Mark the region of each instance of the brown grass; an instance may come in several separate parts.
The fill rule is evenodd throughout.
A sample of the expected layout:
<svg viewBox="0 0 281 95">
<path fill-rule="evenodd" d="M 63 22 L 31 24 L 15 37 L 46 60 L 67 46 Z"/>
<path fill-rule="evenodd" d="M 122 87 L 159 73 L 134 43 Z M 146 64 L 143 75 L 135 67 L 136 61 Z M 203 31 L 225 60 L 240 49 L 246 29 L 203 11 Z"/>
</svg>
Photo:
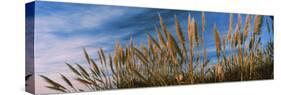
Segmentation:
<svg viewBox="0 0 281 95">
<path fill-rule="evenodd" d="M 195 19 L 189 14 L 187 22 L 188 29 L 187 33 L 188 41 L 185 40 L 184 34 L 181 28 L 180 22 L 175 15 L 176 38 L 168 31 L 163 19 L 159 13 L 160 28 L 156 27 L 155 30 L 157 32 L 158 40 L 155 40 L 149 33 L 147 36 L 148 45 L 143 44 L 139 47 L 135 46 L 132 39 L 129 44 L 123 46 L 117 41 L 113 54 L 106 54 L 103 49 L 99 49 L 98 54 L 98 60 L 93 60 L 84 48 L 83 50 L 89 69 L 78 64 L 73 65 L 66 63 L 70 70 L 76 75 L 76 79 L 70 79 L 63 75 L 61 75 L 62 79 L 67 85 L 65 86 L 45 76 L 41 75 L 42 78 L 45 79 L 48 84 L 47 88 L 62 92 L 74 92 L 90 90 L 96 91 L 99 90 L 144 87 L 178 85 L 219 82 L 234 81 L 250 80 L 273 79 L 273 40 L 269 41 L 265 48 L 261 43 L 260 30 L 263 16 L 256 16 L 253 24 L 254 31 L 250 30 L 252 24 L 249 15 L 245 19 L 244 29 L 240 32 L 242 19 L 240 15 L 238 15 L 238 22 L 235 27 L 234 36 L 232 37 L 233 14 L 230 14 L 228 34 L 222 36 L 223 39 L 220 38 L 219 26 L 214 25 L 213 31 L 216 48 L 217 61 L 209 61 L 214 59 L 208 58 L 208 48 L 204 46 L 205 20 L 205 14 L 202 13 L 202 28 L 200 34 Z M 80 89 L 74 86 L 72 82 L 73 81 L 79 82 L 89 89 Z M 230 47 L 229 53 L 226 53 L 228 47 Z M 99 63 L 94 62 L 99 60 Z M 175 40 L 178 39 L 179 43 Z"/>
</svg>

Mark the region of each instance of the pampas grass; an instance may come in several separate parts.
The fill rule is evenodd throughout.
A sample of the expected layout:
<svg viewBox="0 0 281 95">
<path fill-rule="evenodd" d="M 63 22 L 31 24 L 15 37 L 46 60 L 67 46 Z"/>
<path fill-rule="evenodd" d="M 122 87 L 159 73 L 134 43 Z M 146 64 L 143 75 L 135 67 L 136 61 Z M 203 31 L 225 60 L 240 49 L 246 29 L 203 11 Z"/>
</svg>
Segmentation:
<svg viewBox="0 0 281 95">
<path fill-rule="evenodd" d="M 229 21 L 229 25 L 228 36 L 228 40 L 231 41 L 232 37 L 232 28 L 233 20 L 233 16 L 234 15 L 230 14 Z"/>
<path fill-rule="evenodd" d="M 254 26 L 254 34 L 259 34 L 260 33 L 260 29 L 262 22 L 263 19 L 262 16 L 258 15 L 256 17 L 255 15 Z"/>
<path fill-rule="evenodd" d="M 250 80 L 269 79 L 273 79 L 273 41 L 268 42 L 267 47 L 262 47 L 260 41 L 261 37 L 259 35 L 263 16 L 256 16 L 253 26 L 254 31 L 250 30 L 252 23 L 249 15 L 246 16 L 243 32 L 240 32 L 242 20 L 241 16 L 238 14 L 238 22 L 235 27 L 234 36 L 232 31 L 233 19 L 233 15 L 230 13 L 229 22 L 229 27 L 227 35 L 223 34 L 218 30 L 220 26 L 214 25 L 213 30 L 214 44 L 215 42 L 217 61 L 208 57 L 209 49 L 204 46 L 204 33 L 206 33 L 205 28 L 205 15 L 202 11 L 201 17 L 202 21 L 201 27 L 198 27 L 195 19 L 189 14 L 187 18 L 187 36 L 184 35 L 180 22 L 176 15 L 174 17 L 177 37 L 175 37 L 168 30 L 163 18 L 159 15 L 160 28 L 155 26 L 155 31 L 157 34 L 157 38 L 152 37 L 148 32 L 147 37 L 148 45 L 141 44 L 141 47 L 136 47 L 132 38 L 127 45 L 123 46 L 118 42 L 116 43 L 113 54 L 106 54 L 101 47 L 98 51 L 98 59 L 94 60 L 88 53 L 86 49 L 83 49 L 85 59 L 88 64 L 87 68 L 82 66 L 79 64 L 66 64 L 75 76 L 75 79 L 70 79 L 63 75 L 61 75 L 61 79 L 68 85 L 63 85 L 41 74 L 41 76 L 48 84 L 47 88 L 57 91 L 64 92 L 93 91 L 100 90 L 126 88 L 149 87 L 157 86 L 180 85 L 217 82 L 234 81 Z M 77 88 L 73 81 L 77 82 L 84 85 L 86 89 Z M 230 53 L 226 53 L 228 47 L 230 47 Z M 196 30 L 201 28 L 201 32 Z M 187 37 L 188 41 L 184 39 Z"/>
<path fill-rule="evenodd" d="M 221 41 L 220 37 L 219 32 L 216 25 L 214 25 L 214 35 L 216 50 L 218 61 L 220 56 L 221 50 Z"/>
<path fill-rule="evenodd" d="M 246 21 L 244 25 L 244 30 L 243 35 L 244 39 L 247 39 L 250 29 L 251 20 L 251 16 L 249 15 L 246 16 Z"/>
</svg>

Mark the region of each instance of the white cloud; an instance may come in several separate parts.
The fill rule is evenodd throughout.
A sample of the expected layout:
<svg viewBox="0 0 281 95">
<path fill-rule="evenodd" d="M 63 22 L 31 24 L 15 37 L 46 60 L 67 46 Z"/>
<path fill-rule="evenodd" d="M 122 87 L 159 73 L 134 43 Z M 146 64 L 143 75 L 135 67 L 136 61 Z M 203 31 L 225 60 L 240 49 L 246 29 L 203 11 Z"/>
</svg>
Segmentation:
<svg viewBox="0 0 281 95">
<path fill-rule="evenodd" d="M 35 31 L 38 32 L 53 32 L 61 30 L 69 30 L 68 26 L 72 26 L 67 22 L 67 20 L 62 17 L 58 16 L 47 16 L 49 17 L 45 16 L 47 17 L 35 17 Z"/>
<path fill-rule="evenodd" d="M 102 37 L 98 39 L 94 39 L 91 37 L 81 37 L 77 36 L 66 38 L 62 38 L 51 35 L 47 33 L 40 33 L 42 34 L 36 36 L 35 43 L 35 67 L 37 71 L 35 72 L 42 72 L 46 71 L 51 72 L 53 71 L 49 71 L 50 69 L 54 70 L 59 71 L 67 69 L 66 67 L 63 67 L 65 62 L 69 62 L 71 63 L 84 61 L 84 55 L 82 49 L 86 47 L 89 54 L 94 54 L 93 56 L 94 58 L 96 53 L 97 55 L 97 51 L 100 46 L 93 46 L 89 47 L 89 45 L 94 45 L 98 43 L 100 43 L 107 42 L 110 37 Z M 103 47 L 104 50 L 108 49 L 108 47 Z"/>
<path fill-rule="evenodd" d="M 37 16 L 35 18 L 35 22 L 36 28 L 35 26 L 35 31 L 40 32 L 62 32 L 60 31 L 67 32 L 75 32 L 75 30 L 77 30 L 87 28 L 93 28 L 106 23 L 116 17 L 121 16 L 126 13 L 126 10 L 114 9 L 110 8 L 106 8 L 100 7 L 102 8 L 89 9 L 84 11 L 76 12 L 58 12 L 47 15 L 43 15 Z"/>
<path fill-rule="evenodd" d="M 122 10 L 118 10 L 114 9 L 110 8 L 112 9 L 105 9 L 98 11 L 88 11 L 84 13 L 86 14 L 82 14 L 84 15 L 79 18 L 81 18 L 80 20 L 80 24 L 79 22 L 80 26 L 78 26 L 82 28 L 97 27 L 99 25 L 104 24 L 102 23 L 107 23 L 105 22 L 113 19 L 116 17 L 121 16 L 124 14 L 125 14 L 126 11 Z"/>
</svg>

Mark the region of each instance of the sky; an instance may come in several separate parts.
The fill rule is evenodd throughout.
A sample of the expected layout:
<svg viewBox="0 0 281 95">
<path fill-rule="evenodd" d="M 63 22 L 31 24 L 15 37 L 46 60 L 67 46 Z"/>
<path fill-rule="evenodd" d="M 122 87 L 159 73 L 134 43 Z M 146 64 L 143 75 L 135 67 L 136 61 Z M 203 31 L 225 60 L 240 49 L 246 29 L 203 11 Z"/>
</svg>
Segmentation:
<svg viewBox="0 0 281 95">
<path fill-rule="evenodd" d="M 116 42 L 119 41 L 123 45 L 129 42 L 131 36 L 136 44 L 143 43 L 147 43 L 146 33 L 150 33 L 153 37 L 157 37 L 154 26 L 159 27 L 159 21 L 158 14 L 160 14 L 163 18 L 168 27 L 168 29 L 175 37 L 176 35 L 174 24 L 174 15 L 178 17 L 185 36 L 187 38 L 187 19 L 189 14 L 194 17 L 197 22 L 199 28 L 201 25 L 201 11 L 174 10 L 146 8 L 130 7 L 114 6 L 100 5 L 86 4 L 64 3 L 40 1 L 36 1 L 34 8 L 35 8 L 35 16 L 27 14 L 27 22 L 32 22 L 30 18 L 34 17 L 34 47 L 35 73 L 39 75 L 40 74 L 53 76 L 59 73 L 68 74 L 69 71 L 65 64 L 66 62 L 71 64 L 78 63 L 86 67 L 86 60 L 83 53 L 83 48 L 86 48 L 92 58 L 97 59 L 97 49 L 102 48 L 106 53 L 112 53 Z M 204 35 L 206 43 L 205 45 L 207 49 L 209 58 L 212 58 L 215 54 L 215 48 L 213 34 L 213 25 L 217 24 L 220 34 L 226 34 L 228 30 L 229 17 L 229 13 L 205 12 L 206 27 L 205 27 L 206 31 Z M 266 25 L 264 22 L 261 29 L 262 33 L 262 42 L 266 42 L 273 37 L 269 35 L 266 30 Z M 237 14 L 233 14 L 234 21 L 233 28 L 234 28 L 237 22 Z M 244 20 L 246 16 L 245 14 L 241 14 L 242 18 L 242 26 L 244 26 Z M 271 19 L 268 19 L 270 23 L 272 23 Z M 41 82 L 43 80 L 37 79 Z M 44 91 L 48 92 L 45 88 Z M 264 19 L 269 17 L 268 15 Z M 201 28 L 198 30 L 201 31 Z M 40 88 L 41 91 L 43 88 Z"/>
</svg>

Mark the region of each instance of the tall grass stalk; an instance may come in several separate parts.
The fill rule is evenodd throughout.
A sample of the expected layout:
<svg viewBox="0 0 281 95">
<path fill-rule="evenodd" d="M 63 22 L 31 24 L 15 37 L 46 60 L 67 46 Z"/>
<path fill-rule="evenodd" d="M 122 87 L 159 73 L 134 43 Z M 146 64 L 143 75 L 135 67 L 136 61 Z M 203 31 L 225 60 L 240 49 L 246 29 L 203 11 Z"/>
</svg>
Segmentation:
<svg viewBox="0 0 281 95">
<path fill-rule="evenodd" d="M 127 88 L 146 87 L 158 86 L 179 85 L 203 83 L 250 80 L 269 79 L 273 79 L 273 40 L 269 41 L 266 47 L 261 45 L 261 27 L 263 20 L 263 16 L 255 16 L 254 23 L 251 22 L 251 16 L 247 15 L 245 20 L 244 29 L 242 29 L 242 19 L 239 14 L 237 23 L 233 23 L 233 14 L 230 14 L 229 21 L 229 28 L 226 35 L 222 34 L 219 30 L 219 26 L 213 24 L 214 44 L 215 42 L 217 60 L 213 61 L 214 59 L 208 57 L 209 48 L 205 47 L 204 34 L 207 32 L 205 28 L 206 20 L 205 19 L 205 15 L 202 11 L 201 18 L 201 27 L 198 26 L 196 20 L 189 14 L 187 18 L 187 35 L 183 32 L 180 21 L 175 14 L 174 16 L 176 37 L 171 34 L 174 32 L 169 32 L 162 16 L 159 13 L 159 19 L 160 27 L 154 27 L 158 38 L 154 38 L 149 32 L 147 36 L 148 45 L 141 44 L 138 48 L 134 43 L 133 39 L 126 45 L 122 45 L 117 41 L 113 53 L 106 53 L 101 47 L 98 51 L 98 59 L 94 60 L 87 51 L 86 49 L 83 49 L 85 59 L 88 64 L 88 67 L 84 67 L 77 63 L 73 64 L 66 63 L 70 70 L 75 75 L 73 79 L 61 74 L 61 79 L 68 85 L 63 85 L 42 74 L 41 76 L 48 84 L 47 88 L 61 92 L 66 92 L 91 91 L 111 89 Z M 84 85 L 87 89 L 82 89 L 75 86 L 77 82 Z M 236 24 L 235 31 L 232 31 L 232 26 Z M 251 31 L 252 24 L 254 29 Z"/>
</svg>

